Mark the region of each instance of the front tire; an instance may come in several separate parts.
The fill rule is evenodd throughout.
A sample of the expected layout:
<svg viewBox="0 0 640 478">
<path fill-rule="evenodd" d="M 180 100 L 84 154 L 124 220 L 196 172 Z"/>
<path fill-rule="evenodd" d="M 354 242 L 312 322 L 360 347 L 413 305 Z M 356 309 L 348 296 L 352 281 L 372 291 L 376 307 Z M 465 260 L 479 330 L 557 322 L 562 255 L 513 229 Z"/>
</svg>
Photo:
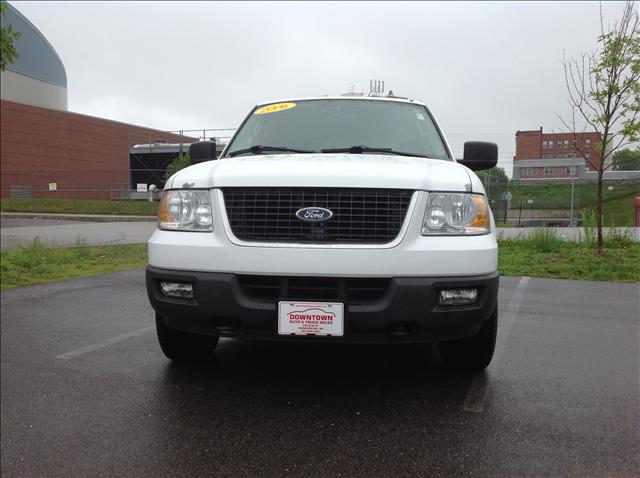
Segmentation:
<svg viewBox="0 0 640 478">
<path fill-rule="evenodd" d="M 162 316 L 156 313 L 156 327 L 158 340 L 161 348 L 165 356 L 174 361 L 188 361 L 201 360 L 212 357 L 219 340 L 218 336 L 201 335 L 184 332 L 167 326 Z"/>
<path fill-rule="evenodd" d="M 440 356 L 446 367 L 461 371 L 478 372 L 485 369 L 490 363 L 493 357 L 496 343 L 498 318 L 498 312 L 497 307 L 491 316 L 483 322 L 481 327 L 477 334 L 466 338 L 453 340 L 443 341 L 439 343 Z"/>
</svg>

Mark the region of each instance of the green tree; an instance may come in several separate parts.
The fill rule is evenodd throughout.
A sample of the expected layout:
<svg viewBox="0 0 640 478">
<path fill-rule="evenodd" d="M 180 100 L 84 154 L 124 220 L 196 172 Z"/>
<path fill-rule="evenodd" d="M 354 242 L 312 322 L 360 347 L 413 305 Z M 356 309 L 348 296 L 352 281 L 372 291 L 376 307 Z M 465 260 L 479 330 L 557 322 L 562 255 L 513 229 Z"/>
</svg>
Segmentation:
<svg viewBox="0 0 640 478">
<path fill-rule="evenodd" d="M 503 168 L 497 166 L 488 170 L 478 171 L 476 173 L 483 184 L 488 197 L 492 200 L 502 200 L 504 194 L 508 188 L 509 180 Z"/>
<path fill-rule="evenodd" d="M 189 152 L 184 152 L 182 157 L 178 157 L 171 162 L 167 167 L 165 172 L 164 179 L 165 182 L 174 174 L 178 171 L 187 167 L 191 165 L 191 162 Z"/>
<path fill-rule="evenodd" d="M 625 4 L 622 16 L 611 28 L 607 26 L 601 11 L 600 17 L 601 33 L 597 38 L 598 47 L 594 53 L 582 53 L 579 58 L 567 58 L 564 53 L 561 61 L 564 70 L 568 99 L 573 115 L 571 124 L 559 116 L 564 126 L 577 135 L 575 116 L 577 112 L 583 126 L 581 131 L 590 130 L 595 132 L 601 137 L 597 148 L 598 154 L 586 161 L 597 173 L 598 179 L 596 211 L 597 237 L 597 251 L 602 254 L 603 242 L 602 228 L 603 224 L 602 192 L 604 171 L 614 166 L 614 153 L 623 146 L 638 141 L 640 136 L 640 26 L 638 14 L 635 10 L 633 1 L 628 0 Z M 576 150 L 585 156 L 578 143 Z"/>
<path fill-rule="evenodd" d="M 497 181 L 501 183 L 505 183 L 509 181 L 505 171 L 502 167 L 496 166 L 496 167 L 486 170 L 476 172 L 479 178 L 484 182 L 484 178 L 490 176 L 492 181 Z"/>
<path fill-rule="evenodd" d="M 5 71 L 6 66 L 14 62 L 19 56 L 14 46 L 14 41 L 20 37 L 21 33 L 13 30 L 12 25 L 8 24 L 5 26 L 0 26 L 0 71 Z M 4 19 L 6 16 L 7 3 L 4 1 L 0 1 L 0 18 Z"/>
<path fill-rule="evenodd" d="M 625 171 L 636 171 L 640 170 L 640 149 L 632 150 L 626 148 L 616 151 L 613 156 L 614 170 Z"/>
</svg>

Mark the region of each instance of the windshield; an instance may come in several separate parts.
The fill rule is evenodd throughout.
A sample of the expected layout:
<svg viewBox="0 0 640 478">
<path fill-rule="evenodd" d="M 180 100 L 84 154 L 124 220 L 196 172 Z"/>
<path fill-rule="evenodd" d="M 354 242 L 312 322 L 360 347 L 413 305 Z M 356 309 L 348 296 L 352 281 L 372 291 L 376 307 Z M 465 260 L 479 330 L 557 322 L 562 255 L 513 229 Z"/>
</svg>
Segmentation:
<svg viewBox="0 0 640 478">
<path fill-rule="evenodd" d="M 445 145 L 425 106 L 401 102 L 362 100 L 337 100 L 321 99 L 279 103 L 258 107 L 244 123 L 224 156 L 232 156 L 234 152 L 252 154 L 268 150 L 264 146 L 318 152 L 322 150 L 348 148 L 359 146 L 370 148 L 384 148 L 413 155 L 441 159 L 449 159 Z M 264 148 L 243 152 L 257 145 Z M 364 148 L 350 152 L 367 152 Z M 273 150 L 264 154 L 274 154 Z M 376 154 L 386 154 L 382 150 Z"/>
</svg>

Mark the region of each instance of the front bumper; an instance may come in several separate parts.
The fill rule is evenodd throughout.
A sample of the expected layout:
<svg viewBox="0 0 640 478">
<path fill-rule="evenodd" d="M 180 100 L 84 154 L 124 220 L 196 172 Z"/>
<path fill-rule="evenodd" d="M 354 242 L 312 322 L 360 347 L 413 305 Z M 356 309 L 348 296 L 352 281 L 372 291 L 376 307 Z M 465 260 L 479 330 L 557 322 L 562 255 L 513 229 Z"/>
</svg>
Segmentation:
<svg viewBox="0 0 640 478">
<path fill-rule="evenodd" d="M 396 277 L 384 279 L 322 277 L 316 278 L 260 276 L 250 276 L 227 273 L 181 271 L 149 267 L 146 272 L 147 293 L 152 306 L 164 319 L 168 326 L 188 332 L 222 336 L 274 340 L 300 340 L 330 342 L 357 342 L 374 343 L 397 342 L 422 342 L 467 337 L 476 333 L 483 322 L 496 310 L 499 277 L 497 272 L 480 276 L 462 277 Z M 301 337 L 281 336 L 277 334 L 277 302 L 282 299 L 339 301 L 345 304 L 345 333 L 343 337 Z M 478 298 L 473 305 L 440 307 L 437 302 L 438 291 L 444 288 L 478 288 Z M 193 283 L 194 299 L 178 299 L 164 296 L 160 290 L 161 280 Z"/>
</svg>

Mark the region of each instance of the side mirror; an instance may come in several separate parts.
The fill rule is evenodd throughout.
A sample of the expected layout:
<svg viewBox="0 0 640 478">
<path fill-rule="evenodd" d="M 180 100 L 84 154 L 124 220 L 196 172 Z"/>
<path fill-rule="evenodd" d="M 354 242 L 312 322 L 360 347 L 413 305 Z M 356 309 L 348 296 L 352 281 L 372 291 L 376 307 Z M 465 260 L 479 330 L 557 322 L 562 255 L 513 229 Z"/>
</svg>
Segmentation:
<svg viewBox="0 0 640 478">
<path fill-rule="evenodd" d="M 191 164 L 196 164 L 207 161 L 214 160 L 217 158 L 216 145 L 215 141 L 199 141 L 190 145 L 189 149 Z"/>
<path fill-rule="evenodd" d="M 469 142 L 465 142 L 463 159 L 456 162 L 464 165 L 473 171 L 490 169 L 496 166 L 498 158 L 498 149 L 497 144 L 486 142 L 473 141 Z"/>
</svg>

